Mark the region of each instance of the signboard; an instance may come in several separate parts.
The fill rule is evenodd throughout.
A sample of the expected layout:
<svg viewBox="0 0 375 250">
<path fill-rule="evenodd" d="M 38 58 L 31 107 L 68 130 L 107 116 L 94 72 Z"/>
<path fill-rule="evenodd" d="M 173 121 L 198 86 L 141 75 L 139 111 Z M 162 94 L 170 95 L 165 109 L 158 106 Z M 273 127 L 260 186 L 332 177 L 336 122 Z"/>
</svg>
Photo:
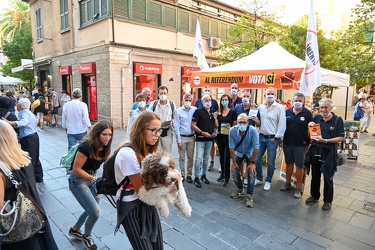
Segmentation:
<svg viewBox="0 0 375 250">
<path fill-rule="evenodd" d="M 123 64 L 127 65 L 129 62 L 129 54 L 120 53 L 116 53 L 112 52 L 110 54 L 110 63 L 117 64 Z"/>
<path fill-rule="evenodd" d="M 158 64 L 152 64 L 138 63 L 134 63 L 134 73 L 145 74 L 162 74 L 162 65 Z"/>
<path fill-rule="evenodd" d="M 344 125 L 345 137 L 344 141 L 340 144 L 338 144 L 338 149 L 342 148 L 346 154 L 348 160 L 358 160 L 359 141 L 360 121 L 344 121 Z"/>
<path fill-rule="evenodd" d="M 82 64 L 78 65 L 78 73 L 81 74 L 86 74 L 95 73 L 96 71 L 95 64 L 93 63 L 90 63 L 86 64 Z"/>
<path fill-rule="evenodd" d="M 59 65 L 58 70 L 59 75 L 71 75 L 72 73 L 72 67 L 70 66 L 60 66 Z"/>
<path fill-rule="evenodd" d="M 296 69 L 282 70 L 278 69 L 272 70 L 259 70 L 237 71 L 208 72 L 193 72 L 193 76 L 191 81 L 191 85 L 196 88 L 200 88 L 206 85 L 210 85 L 211 87 L 224 88 L 229 88 L 231 84 L 236 83 L 238 84 L 239 88 L 248 89 L 255 88 L 260 89 L 264 88 L 273 87 L 276 89 L 297 90 L 301 87 L 299 85 L 302 68 L 294 68 Z"/>
<path fill-rule="evenodd" d="M 185 77 L 191 77 L 193 72 L 198 71 L 200 71 L 200 68 L 184 67 L 182 67 L 182 76 Z"/>
</svg>

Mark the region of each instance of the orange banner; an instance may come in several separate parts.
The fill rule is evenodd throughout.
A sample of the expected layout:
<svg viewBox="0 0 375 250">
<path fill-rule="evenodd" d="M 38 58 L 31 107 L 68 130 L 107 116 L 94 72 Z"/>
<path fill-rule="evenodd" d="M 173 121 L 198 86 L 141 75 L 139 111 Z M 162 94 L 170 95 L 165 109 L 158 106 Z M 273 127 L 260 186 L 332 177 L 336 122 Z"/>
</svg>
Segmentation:
<svg viewBox="0 0 375 250">
<path fill-rule="evenodd" d="M 262 89 L 270 87 L 274 87 L 276 89 L 286 89 L 284 90 L 293 89 L 298 90 L 302 71 L 304 69 L 298 68 L 293 69 L 263 70 L 233 71 L 213 72 L 193 72 L 191 80 L 191 86 L 194 88 L 202 88 L 207 85 L 212 87 L 223 88 L 230 88 L 230 84 L 237 83 L 241 89 L 251 89 L 253 88 Z"/>
</svg>

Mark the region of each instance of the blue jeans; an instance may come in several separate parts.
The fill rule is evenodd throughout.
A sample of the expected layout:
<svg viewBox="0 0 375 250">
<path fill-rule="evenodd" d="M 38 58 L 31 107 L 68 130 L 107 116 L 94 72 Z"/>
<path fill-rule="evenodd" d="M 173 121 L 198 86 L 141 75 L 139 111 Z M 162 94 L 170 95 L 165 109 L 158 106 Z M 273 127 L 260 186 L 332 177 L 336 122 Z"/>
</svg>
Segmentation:
<svg viewBox="0 0 375 250">
<path fill-rule="evenodd" d="M 275 167 L 276 152 L 281 139 L 277 139 L 274 143 L 271 138 L 263 138 L 265 137 L 259 135 L 259 149 L 258 154 L 256 160 L 256 165 L 257 179 L 261 181 L 263 180 L 263 175 L 261 159 L 267 149 L 267 162 L 268 166 L 267 171 L 267 176 L 265 180 L 267 182 L 271 182 L 274 173 Z"/>
<path fill-rule="evenodd" d="M 99 205 L 100 197 L 101 196 L 97 195 L 96 186 L 92 183 L 88 181 L 78 177 L 73 174 L 71 174 L 69 178 L 69 188 L 72 193 L 80 205 L 83 207 L 84 211 L 79 217 L 77 221 L 74 226 L 80 229 L 85 222 L 85 226 L 84 235 L 90 236 L 93 228 L 95 224 L 99 217 L 100 212 Z"/>
<path fill-rule="evenodd" d="M 77 142 L 83 139 L 83 137 L 88 133 L 86 132 L 78 134 L 67 134 L 68 140 L 68 152 L 76 143 L 77 145 Z"/>
<path fill-rule="evenodd" d="M 196 141 L 196 157 L 194 167 L 194 176 L 199 178 L 200 167 L 202 167 L 202 175 L 204 174 L 205 176 L 207 169 L 208 163 L 210 155 L 211 148 L 213 143 L 212 141 Z"/>
<path fill-rule="evenodd" d="M 242 190 L 243 188 L 243 183 L 241 179 L 240 168 L 242 161 L 244 160 L 246 161 L 246 165 L 244 165 L 244 169 L 245 167 L 247 168 L 250 163 L 250 160 L 245 154 L 244 157 L 240 157 L 236 156 L 235 158 L 238 168 L 235 168 L 233 172 L 233 178 L 238 190 Z M 251 194 L 252 195 L 253 193 L 255 181 L 255 174 L 250 170 L 248 170 L 247 173 L 248 184 L 247 187 L 247 194 Z"/>
</svg>

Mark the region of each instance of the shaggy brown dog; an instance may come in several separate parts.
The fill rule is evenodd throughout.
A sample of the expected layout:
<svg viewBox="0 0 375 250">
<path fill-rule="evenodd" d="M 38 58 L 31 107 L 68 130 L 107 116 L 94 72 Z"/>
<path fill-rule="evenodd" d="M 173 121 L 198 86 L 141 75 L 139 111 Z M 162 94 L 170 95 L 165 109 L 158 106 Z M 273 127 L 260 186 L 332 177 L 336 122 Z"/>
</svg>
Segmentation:
<svg viewBox="0 0 375 250">
<path fill-rule="evenodd" d="M 171 155 L 166 152 L 157 152 L 148 155 L 144 158 L 141 164 L 142 166 L 141 177 L 143 184 L 138 193 L 140 200 L 150 205 L 156 206 L 159 210 L 161 215 L 165 217 L 169 216 L 169 209 L 168 204 L 171 203 L 175 205 L 183 214 L 189 217 L 191 214 L 192 209 L 188 202 L 184 188 L 180 180 L 181 180 L 181 174 L 175 170 L 175 163 Z"/>
</svg>

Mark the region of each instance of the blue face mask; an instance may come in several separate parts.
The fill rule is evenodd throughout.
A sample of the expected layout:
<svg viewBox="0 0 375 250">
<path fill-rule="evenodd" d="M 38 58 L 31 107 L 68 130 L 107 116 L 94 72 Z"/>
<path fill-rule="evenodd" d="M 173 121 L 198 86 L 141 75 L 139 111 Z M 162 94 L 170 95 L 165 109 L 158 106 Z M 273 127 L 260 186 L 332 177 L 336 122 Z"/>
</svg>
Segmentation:
<svg viewBox="0 0 375 250">
<path fill-rule="evenodd" d="M 211 93 L 208 91 L 206 91 L 206 93 L 205 91 L 203 95 L 209 95 L 210 97 Z"/>
<path fill-rule="evenodd" d="M 242 132 L 246 131 L 247 127 L 247 124 L 239 124 L 238 127 L 241 132 Z"/>
<path fill-rule="evenodd" d="M 229 101 L 222 101 L 221 103 L 223 107 L 228 107 L 229 103 Z"/>
</svg>

